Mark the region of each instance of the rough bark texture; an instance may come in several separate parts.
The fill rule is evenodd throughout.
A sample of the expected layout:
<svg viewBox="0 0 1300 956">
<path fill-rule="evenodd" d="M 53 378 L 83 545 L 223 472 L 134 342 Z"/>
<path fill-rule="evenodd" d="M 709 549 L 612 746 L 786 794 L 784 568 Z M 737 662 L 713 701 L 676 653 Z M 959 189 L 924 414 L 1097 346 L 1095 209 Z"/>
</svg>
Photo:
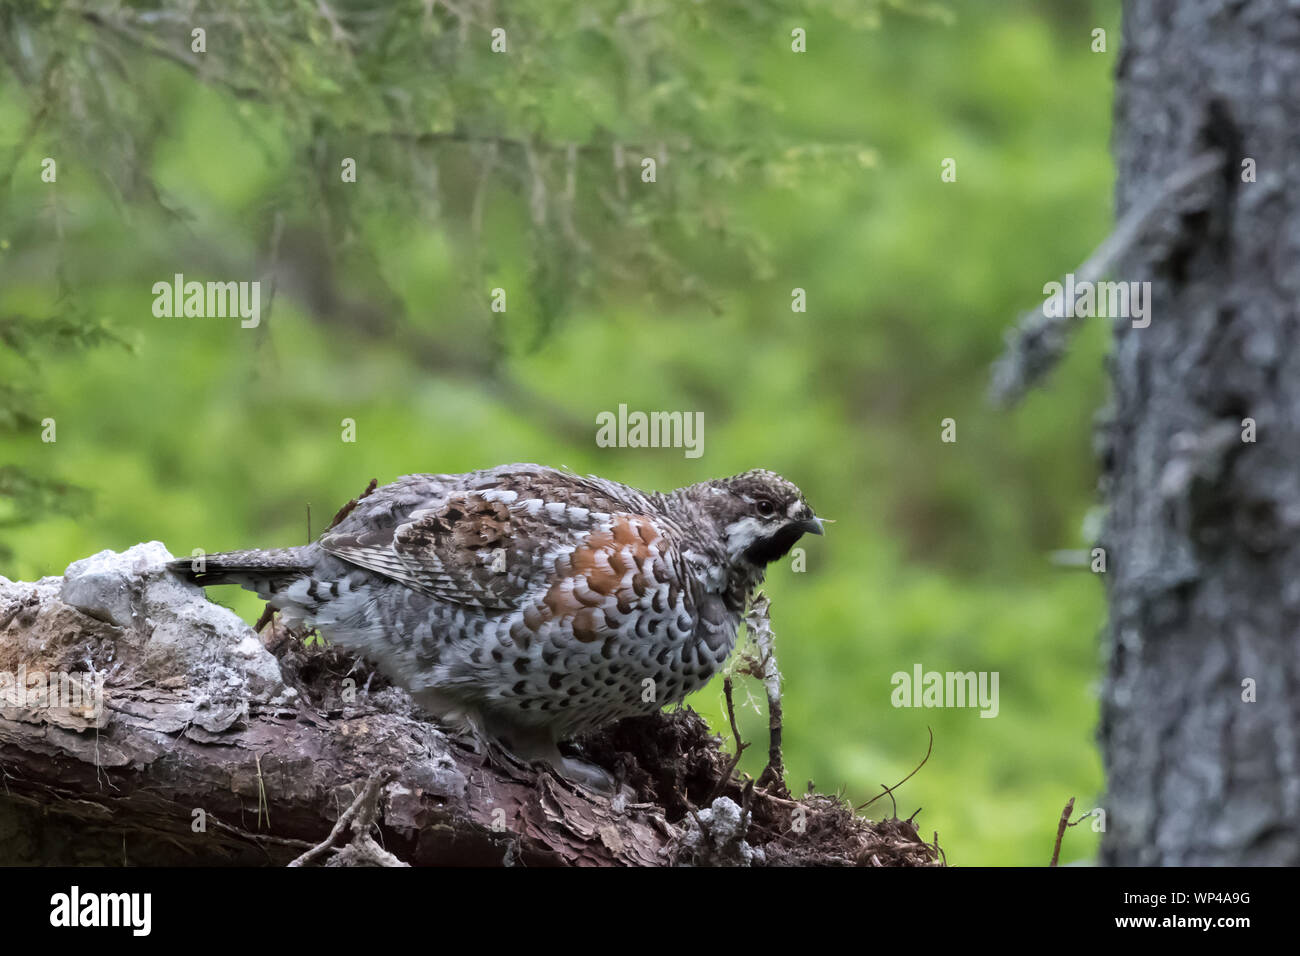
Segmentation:
<svg viewBox="0 0 1300 956">
<path fill-rule="evenodd" d="M 258 635 L 230 612 L 160 568 L 171 556 L 156 542 L 116 555 L 108 551 L 72 565 L 64 577 L 19 584 L 0 578 L 0 675 L 58 673 L 104 677 L 101 709 L 25 697 L 0 699 L 0 863 L 285 864 L 325 841 L 343 815 L 333 847 L 308 855 L 313 863 L 668 865 L 673 863 L 932 865 L 939 849 L 922 841 L 910 820 L 867 822 L 834 798 L 814 794 L 797 802 L 744 785 L 702 720 L 688 710 L 624 722 L 583 742 L 587 755 L 622 777 L 630 794 L 611 801 L 420 720 L 408 696 L 337 650 L 310 646 L 275 622 Z"/>
<path fill-rule="evenodd" d="M 1225 168 L 1122 262 L 1115 279 L 1153 282 L 1152 322 L 1146 329 L 1119 323 L 1111 363 L 1115 402 L 1103 431 L 1110 601 L 1109 660 L 1101 732 L 1109 787 L 1103 861 L 1123 865 L 1300 864 L 1300 506 L 1300 328 L 1300 10 L 1286 0 L 1128 0 L 1117 80 L 1116 141 L 1118 211 L 1121 215 L 1192 156 L 1208 148 L 1223 151 Z M 1246 157 L 1257 163 L 1257 182 L 1241 181 Z M 1245 418 L 1257 422 L 1257 442 L 1242 441 Z M 1257 682 L 1257 701 L 1243 700 L 1247 680 Z"/>
</svg>

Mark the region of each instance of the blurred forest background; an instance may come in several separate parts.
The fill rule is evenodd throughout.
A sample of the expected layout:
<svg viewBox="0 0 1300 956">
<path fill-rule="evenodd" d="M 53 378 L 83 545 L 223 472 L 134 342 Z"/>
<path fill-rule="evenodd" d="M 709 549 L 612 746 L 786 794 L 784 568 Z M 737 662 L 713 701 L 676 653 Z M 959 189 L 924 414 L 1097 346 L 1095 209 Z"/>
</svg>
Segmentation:
<svg viewBox="0 0 1300 956">
<path fill-rule="evenodd" d="M 1045 864 L 1066 797 L 1092 808 L 1103 785 L 1094 734 L 1103 588 L 1086 569 L 1060 567 L 1051 552 L 1088 547 L 1084 526 L 1094 502 L 1092 414 L 1103 402 L 1106 322 L 1086 326 L 1050 386 L 1010 413 L 986 405 L 987 374 L 1009 324 L 1109 231 L 1113 171 L 1108 152 L 1118 2 L 891 3 L 407 2 L 70 3 L 0 0 L 0 574 L 33 580 L 92 552 L 160 538 L 174 553 L 302 543 L 315 533 L 370 480 L 531 460 L 661 490 L 760 466 L 783 472 L 834 525 L 806 545 L 806 571 L 774 565 L 767 587 L 785 682 L 785 752 L 791 788 L 842 789 L 859 804 L 915 769 L 934 730 L 934 755 L 894 796 L 956 864 Z M 178 273 L 190 280 L 263 280 L 263 320 L 154 317 L 152 285 Z M 597 448 L 595 416 L 623 403 L 632 409 L 704 411 L 704 450 Z M 925 670 L 1000 672 L 1000 713 L 892 708 L 890 675 Z M 1098 838 L 1084 825 L 1067 836 L 1062 862 L 1092 859 Z M 718 682 L 688 701 L 724 729 Z M 747 740 L 766 741 L 765 715 L 747 705 L 739 717 Z M 211 595 L 255 619 L 257 598 L 225 589 Z M 957 443 L 939 441 L 943 418 L 957 419 Z M 791 52 L 793 28 L 807 30 L 807 53 Z M 752 747 L 742 768 L 758 772 L 765 747 Z M 657 158 L 656 182 L 641 181 L 644 156 Z M 192 27 L 206 29 L 206 52 L 192 52 Z M 791 311 L 793 288 L 806 289 L 807 312 Z M 494 27 L 506 30 L 506 53 L 491 52 Z M 1107 30 L 1107 52 L 1092 52 L 1094 28 Z M 57 181 L 42 182 L 43 158 L 57 161 Z M 341 162 L 356 159 L 356 183 L 342 182 Z M 943 159 L 956 159 L 956 182 L 941 181 Z M 506 312 L 489 308 L 496 287 L 506 289 Z M 343 419 L 356 420 L 356 442 L 342 441 Z M 45 418 L 56 420 L 56 442 L 41 441 Z"/>
</svg>

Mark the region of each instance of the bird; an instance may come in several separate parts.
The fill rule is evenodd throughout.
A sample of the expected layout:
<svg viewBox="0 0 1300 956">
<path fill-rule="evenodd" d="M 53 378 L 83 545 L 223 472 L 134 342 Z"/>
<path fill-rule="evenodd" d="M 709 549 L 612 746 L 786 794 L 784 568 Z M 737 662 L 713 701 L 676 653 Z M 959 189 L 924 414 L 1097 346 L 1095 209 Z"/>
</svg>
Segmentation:
<svg viewBox="0 0 1300 956">
<path fill-rule="evenodd" d="M 823 535 L 823 525 L 797 486 L 772 471 L 757 469 L 660 493 L 534 464 L 510 464 L 461 474 L 411 474 L 375 490 L 315 541 L 304 546 L 207 554 L 171 562 L 169 569 L 201 587 L 234 583 L 257 593 L 288 622 L 313 626 L 330 641 L 367 657 L 436 719 L 490 738 L 525 762 L 542 761 L 566 778 L 597 790 L 610 790 L 613 779 L 602 768 L 560 752 L 559 742 L 624 718 L 651 713 L 703 687 L 731 654 L 747 604 L 771 563 L 787 555 L 804 534 Z"/>
</svg>

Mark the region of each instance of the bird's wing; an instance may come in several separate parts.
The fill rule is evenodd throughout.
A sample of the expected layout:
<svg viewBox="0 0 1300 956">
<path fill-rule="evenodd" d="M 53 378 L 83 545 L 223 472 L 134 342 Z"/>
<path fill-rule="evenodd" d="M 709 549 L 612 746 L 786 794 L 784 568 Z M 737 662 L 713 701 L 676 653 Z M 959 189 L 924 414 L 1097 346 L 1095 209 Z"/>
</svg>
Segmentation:
<svg viewBox="0 0 1300 956">
<path fill-rule="evenodd" d="M 328 552 L 447 602 L 497 612 L 518 609 L 524 596 L 544 586 L 548 589 L 575 573 L 595 573 L 602 582 L 628 559 L 613 555 L 623 552 L 632 553 L 645 548 L 636 528 L 653 526 L 651 516 L 627 514 L 627 502 L 618 502 L 587 487 L 548 489 L 544 496 L 536 487 L 511 487 L 507 481 L 491 488 L 455 490 L 428 507 L 415 509 L 394 527 L 356 530 L 324 535 L 320 544 Z"/>
<path fill-rule="evenodd" d="M 523 624 L 536 629 L 547 620 L 565 621 L 578 642 L 593 642 L 609 635 L 609 628 L 618 629 L 620 621 L 635 620 L 637 636 L 646 640 L 663 624 L 673 621 L 676 632 L 685 637 L 695 626 L 684 604 L 686 581 L 674 542 L 675 534 L 662 519 L 641 514 L 614 513 L 600 527 L 585 535 L 577 545 L 556 556 L 544 591 L 537 593 L 523 611 Z"/>
</svg>

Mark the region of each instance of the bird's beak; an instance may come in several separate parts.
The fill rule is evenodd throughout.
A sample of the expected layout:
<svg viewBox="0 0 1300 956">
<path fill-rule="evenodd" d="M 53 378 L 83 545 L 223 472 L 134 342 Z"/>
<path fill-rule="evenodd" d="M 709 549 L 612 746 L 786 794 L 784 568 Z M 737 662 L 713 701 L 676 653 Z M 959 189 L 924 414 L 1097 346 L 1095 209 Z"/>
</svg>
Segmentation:
<svg viewBox="0 0 1300 956">
<path fill-rule="evenodd" d="M 803 532 L 820 536 L 824 535 L 823 523 L 823 519 L 813 516 L 799 522 L 796 526 Z"/>
</svg>

